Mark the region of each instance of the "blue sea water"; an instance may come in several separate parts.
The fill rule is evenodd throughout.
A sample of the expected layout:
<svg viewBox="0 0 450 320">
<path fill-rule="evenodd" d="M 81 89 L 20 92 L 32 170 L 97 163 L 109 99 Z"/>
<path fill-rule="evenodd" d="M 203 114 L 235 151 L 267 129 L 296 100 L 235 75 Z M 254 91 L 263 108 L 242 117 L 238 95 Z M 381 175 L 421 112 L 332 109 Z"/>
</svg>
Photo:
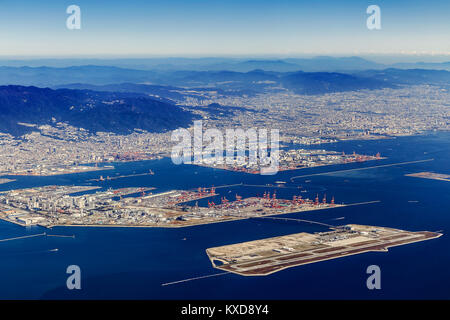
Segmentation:
<svg viewBox="0 0 450 320">
<path fill-rule="evenodd" d="M 352 203 L 377 200 L 382 202 L 372 204 L 291 214 L 287 216 L 339 225 L 351 223 L 385 226 L 414 231 L 425 230 L 434 231 L 443 230 L 444 235 L 437 239 L 391 248 L 386 252 L 367 253 L 291 268 L 263 277 L 245 277 L 229 274 L 166 286 L 162 284 L 179 280 L 210 275 L 222 272 L 211 267 L 205 248 L 293 233 L 324 231 L 324 227 L 306 223 L 256 219 L 175 229 L 149 228 L 108 228 L 56 227 L 49 231 L 40 227 L 25 228 L 0 220 L 0 239 L 48 232 L 54 234 L 75 235 L 75 238 L 40 237 L 0 242 L 0 299 L 284 299 L 450 299 L 450 182 L 405 177 L 405 174 L 423 171 L 432 171 L 450 174 L 450 133 L 431 133 L 426 135 L 374 141 L 350 141 L 316 147 L 340 151 L 373 154 L 379 152 L 389 158 L 382 161 L 281 172 L 274 176 L 259 176 L 184 165 L 174 166 L 169 159 L 115 164 L 116 169 L 103 175 L 128 174 L 155 171 L 156 175 L 120 179 L 98 183 L 103 187 L 151 186 L 157 188 L 156 192 L 179 188 L 195 188 L 200 186 L 223 185 L 241 183 L 263 185 L 280 180 L 287 182 L 286 188 L 276 190 L 279 197 L 291 198 L 294 193 L 312 198 L 325 193 L 330 198 L 333 194 L 337 202 Z M 98 172 L 51 177 L 18 177 L 16 182 L 0 185 L 0 190 L 4 190 L 54 184 L 85 184 L 87 180 L 98 177 Z M 365 170 L 344 172 L 300 178 L 291 182 L 289 177 L 346 169 L 430 158 L 434 161 Z M 67 290 L 66 285 L 66 268 L 70 265 L 80 265 L 82 277 L 81 290 Z M 245 196 L 260 194 L 273 188 L 240 186 L 217 190 L 232 200 L 235 193 Z M 381 290 L 368 290 L 366 286 L 366 267 L 376 264 L 381 268 Z M 306 189 L 308 193 L 299 193 L 299 186 Z"/>
</svg>

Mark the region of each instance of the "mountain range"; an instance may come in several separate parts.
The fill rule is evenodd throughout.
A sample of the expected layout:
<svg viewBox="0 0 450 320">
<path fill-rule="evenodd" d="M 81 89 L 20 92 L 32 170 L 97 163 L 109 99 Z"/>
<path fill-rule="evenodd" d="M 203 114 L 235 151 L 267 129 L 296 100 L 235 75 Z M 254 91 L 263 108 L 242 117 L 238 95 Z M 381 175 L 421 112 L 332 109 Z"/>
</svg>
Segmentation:
<svg viewBox="0 0 450 320">
<path fill-rule="evenodd" d="M 154 132 L 160 132 L 190 125 L 197 116 L 193 112 L 198 106 L 180 108 L 172 101 L 181 101 L 188 97 L 198 98 L 199 92 L 215 95 L 220 94 L 228 96 L 256 95 L 262 93 L 288 90 L 300 94 L 313 95 L 337 92 L 380 89 L 422 84 L 435 85 L 450 89 L 450 71 L 428 69 L 430 64 L 421 64 L 423 69 L 384 68 L 379 64 L 357 57 L 341 58 L 317 57 L 313 59 L 257 60 L 207 59 L 201 62 L 203 67 L 213 67 L 220 70 L 182 70 L 192 66 L 197 60 L 182 59 L 166 60 L 166 69 L 135 69 L 113 66 L 93 65 L 62 67 L 34 66 L 0 66 L 0 131 L 20 135 L 35 129 L 17 123 L 30 123 L 39 125 L 63 122 L 94 132 L 103 131 L 126 134 L 138 129 Z M 231 115 L 238 109 L 212 104 L 198 109 L 215 117 L 219 115 Z M 317 70 L 345 69 L 352 65 L 352 71 L 341 72 L 307 71 L 308 69 Z M 183 68 L 171 70 L 170 63 L 175 63 Z M 138 62 L 145 64 L 146 60 Z"/>
<path fill-rule="evenodd" d="M 382 79 L 378 79 L 366 77 L 359 77 L 354 75 L 338 73 L 317 72 L 313 73 L 297 72 L 285 76 L 281 78 L 281 82 L 285 88 L 289 89 L 298 94 L 308 94 L 306 95 L 329 93 L 333 92 L 352 91 L 364 89 L 379 89 L 389 87 L 396 87 L 391 83 Z"/>
<path fill-rule="evenodd" d="M 346 73 L 371 69 L 385 69 L 389 68 L 410 69 L 428 69 L 445 70 L 450 71 L 450 61 L 444 62 L 413 62 L 391 63 L 381 63 L 357 56 L 345 57 L 319 56 L 314 57 L 294 58 L 254 58 L 250 59 L 242 58 L 185 58 L 181 57 L 163 58 L 133 58 L 99 59 L 93 58 L 61 59 L 5 60 L 0 59 L 0 66 L 22 67 L 24 66 L 37 67 L 46 66 L 60 68 L 75 66 L 95 65 L 96 66 L 111 66 L 129 69 L 161 71 L 163 72 L 172 71 L 221 71 L 226 70 L 240 72 L 247 72 L 256 69 L 260 69 L 265 71 L 286 72 L 294 72 L 298 71 L 313 72 L 342 72 Z"/>
<path fill-rule="evenodd" d="M 42 67 L 0 67 L 0 85 L 20 85 L 61 88 L 67 86 L 74 89 L 78 83 L 79 88 L 86 89 L 88 85 L 103 86 L 106 91 L 116 91 L 125 92 L 132 88 L 132 92 L 144 93 L 171 99 L 179 97 L 176 88 L 212 88 L 225 91 L 230 94 L 238 92 L 242 94 L 248 94 L 265 92 L 269 88 L 273 89 L 283 87 L 298 93 L 311 94 L 320 94 L 330 92 L 348 91 L 364 89 L 376 89 L 398 85 L 429 84 L 448 85 L 450 81 L 450 72 L 443 70 L 413 69 L 401 69 L 391 68 L 379 70 L 375 69 L 344 73 L 340 72 L 277 72 L 258 69 L 247 72 L 227 71 L 162 71 L 140 70 L 103 66 L 76 66 L 64 68 Z M 129 83 L 128 88 L 123 83 Z M 122 84 L 118 88 L 116 84 Z"/>
<path fill-rule="evenodd" d="M 47 88 L 43 88 L 19 86 L 0 86 L 0 131 L 20 136 L 34 128 L 17 124 L 20 123 L 28 123 L 40 125 L 51 124 L 58 122 L 65 122 L 76 127 L 83 128 L 91 132 L 103 131 L 124 134 L 130 133 L 137 129 L 146 130 L 150 132 L 162 132 L 182 127 L 188 127 L 196 116 L 190 112 L 184 110 L 177 106 L 152 99 L 144 95 L 129 93 L 121 93 L 101 92 L 86 90 L 74 90 L 64 89 L 54 90 Z"/>
</svg>

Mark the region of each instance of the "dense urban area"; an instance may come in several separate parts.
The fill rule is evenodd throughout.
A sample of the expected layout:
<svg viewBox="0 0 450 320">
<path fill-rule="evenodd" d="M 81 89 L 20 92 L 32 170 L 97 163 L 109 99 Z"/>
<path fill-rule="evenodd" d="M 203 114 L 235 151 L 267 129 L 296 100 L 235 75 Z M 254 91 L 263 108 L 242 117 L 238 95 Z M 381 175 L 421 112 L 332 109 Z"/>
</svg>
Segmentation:
<svg viewBox="0 0 450 320">
<path fill-rule="evenodd" d="M 213 91 L 189 90 L 189 94 L 176 101 L 178 105 L 192 108 L 194 112 L 203 116 L 203 125 L 205 130 L 209 128 L 228 129 L 280 129 L 280 140 L 287 143 L 316 144 L 353 139 L 378 139 L 417 134 L 432 130 L 450 130 L 450 93 L 442 87 L 427 85 L 417 85 L 394 89 L 366 90 L 324 94 L 320 95 L 298 95 L 286 90 L 280 90 L 252 96 L 224 95 Z M 91 133 L 84 129 L 71 126 L 65 123 L 56 122 L 52 125 L 38 126 L 24 122 L 23 126 L 34 127 L 35 131 L 19 137 L 0 132 L 0 175 L 49 175 L 61 173 L 80 172 L 100 169 L 79 165 L 107 162 L 156 159 L 169 156 L 174 143 L 171 139 L 171 132 L 154 133 L 138 130 L 128 135 L 121 135 L 108 132 Z M 220 115 L 211 118 L 203 107 L 213 103 L 228 106 L 234 115 Z"/>
</svg>

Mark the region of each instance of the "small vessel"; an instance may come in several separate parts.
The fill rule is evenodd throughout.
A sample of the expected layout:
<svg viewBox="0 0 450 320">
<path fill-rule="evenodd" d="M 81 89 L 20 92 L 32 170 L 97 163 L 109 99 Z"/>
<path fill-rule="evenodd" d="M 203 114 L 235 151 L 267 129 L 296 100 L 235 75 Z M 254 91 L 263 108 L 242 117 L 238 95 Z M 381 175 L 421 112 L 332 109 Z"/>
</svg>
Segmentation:
<svg viewBox="0 0 450 320">
<path fill-rule="evenodd" d="M 56 252 L 60 249 L 56 248 L 54 249 L 48 250 L 51 252 Z"/>
</svg>

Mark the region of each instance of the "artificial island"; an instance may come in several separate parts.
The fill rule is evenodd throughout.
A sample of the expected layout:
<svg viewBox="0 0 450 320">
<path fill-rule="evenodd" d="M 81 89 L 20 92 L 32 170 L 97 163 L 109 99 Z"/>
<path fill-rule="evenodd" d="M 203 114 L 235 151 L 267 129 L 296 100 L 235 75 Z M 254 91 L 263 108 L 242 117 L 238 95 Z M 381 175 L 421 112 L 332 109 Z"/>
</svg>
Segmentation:
<svg viewBox="0 0 450 320">
<path fill-rule="evenodd" d="M 34 188 L 0 192 L 0 219 L 15 223 L 23 226 L 38 225 L 46 227 L 59 226 L 115 226 L 138 227 L 180 227 L 284 214 L 298 212 L 337 208 L 347 205 L 335 203 L 334 197 L 327 200 L 326 194 L 319 199 L 319 194 L 312 200 L 303 198 L 299 195 L 289 199 L 278 199 L 276 193 L 265 192 L 262 196 L 256 196 L 245 198 L 235 193 L 233 200 L 222 196 L 217 204 L 213 201 L 219 197 L 214 187 L 200 188 L 193 190 L 172 190 L 155 194 L 148 192 L 155 188 L 129 188 L 102 190 L 98 187 L 92 186 L 47 186 Z M 207 206 L 198 206 L 198 200 L 209 198 Z"/>
<path fill-rule="evenodd" d="M 368 161 L 381 160 L 388 159 L 385 157 L 381 157 L 380 153 L 373 155 L 362 155 L 355 152 L 348 154 L 341 152 L 319 149 L 291 149 L 289 150 L 280 150 L 278 155 L 279 161 L 277 167 L 277 171 L 286 171 L 333 165 L 343 165 L 351 163 L 360 163 Z M 240 159 L 234 156 L 227 157 L 219 163 L 215 157 L 203 158 L 199 166 L 232 171 L 236 171 L 254 174 L 260 174 L 263 167 L 270 164 L 259 161 L 254 162 L 248 161 L 248 155 L 244 159 Z"/>
<path fill-rule="evenodd" d="M 382 227 L 349 224 L 344 226 L 333 226 L 331 231 L 315 233 L 300 233 L 212 248 L 205 250 L 214 268 L 245 276 L 264 276 L 287 268 L 368 252 L 386 252 L 390 247 L 428 240 L 440 237 L 442 233 L 424 231 L 414 232 Z"/>
</svg>

